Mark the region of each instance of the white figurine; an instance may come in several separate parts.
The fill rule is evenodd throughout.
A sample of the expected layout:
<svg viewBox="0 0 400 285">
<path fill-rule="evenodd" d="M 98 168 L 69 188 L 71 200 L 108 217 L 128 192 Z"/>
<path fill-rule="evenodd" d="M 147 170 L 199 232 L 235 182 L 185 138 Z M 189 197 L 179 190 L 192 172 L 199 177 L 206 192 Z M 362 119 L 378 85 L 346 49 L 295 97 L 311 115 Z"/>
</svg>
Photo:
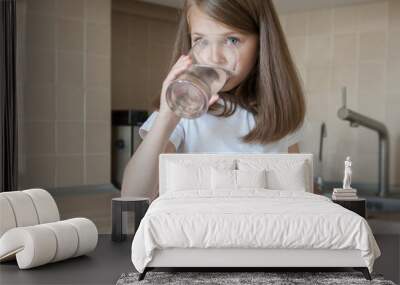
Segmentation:
<svg viewBox="0 0 400 285">
<path fill-rule="evenodd" d="M 345 167 L 344 174 L 343 185 L 343 189 L 353 189 L 351 188 L 351 184 L 352 168 L 351 170 L 352 160 L 351 162 L 349 155 L 347 158 L 346 156 Z"/>
</svg>

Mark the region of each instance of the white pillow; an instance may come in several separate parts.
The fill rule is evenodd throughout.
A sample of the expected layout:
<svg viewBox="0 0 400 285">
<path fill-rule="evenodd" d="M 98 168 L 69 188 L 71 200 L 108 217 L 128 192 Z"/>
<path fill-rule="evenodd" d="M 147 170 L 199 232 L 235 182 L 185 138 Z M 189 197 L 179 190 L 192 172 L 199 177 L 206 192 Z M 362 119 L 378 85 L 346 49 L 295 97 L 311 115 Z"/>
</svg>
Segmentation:
<svg viewBox="0 0 400 285">
<path fill-rule="evenodd" d="M 263 169 L 259 170 L 236 170 L 236 174 L 237 188 L 268 188 L 267 181 L 267 173 L 266 169 Z"/>
<path fill-rule="evenodd" d="M 238 159 L 238 168 L 241 170 L 256 170 L 267 169 L 267 188 L 274 190 L 281 190 L 304 191 L 309 187 L 308 171 L 307 162 L 303 160 L 283 159 L 271 159 L 267 160 L 259 159 Z"/>
<path fill-rule="evenodd" d="M 268 188 L 275 190 L 283 190 L 304 191 L 305 193 L 307 184 L 305 168 L 304 162 L 303 164 L 299 164 L 289 170 L 284 171 L 276 169 L 269 170 L 267 175 L 268 179 Z"/>
<path fill-rule="evenodd" d="M 166 168 L 166 191 L 202 190 L 211 190 L 211 168 L 222 169 L 234 169 L 237 161 L 230 159 L 200 159 L 182 158 L 172 161 L 168 161 L 165 166 Z"/>
<path fill-rule="evenodd" d="M 236 189 L 236 170 L 230 169 L 220 169 L 212 168 L 211 171 L 211 190 L 226 189 L 232 190 Z"/>
<path fill-rule="evenodd" d="M 238 170 L 222 169 L 218 169 L 212 168 L 211 173 L 211 190 L 218 190 L 222 189 L 227 190 L 238 190 L 242 188 L 267 188 L 267 178 L 265 169 L 259 170 Z"/>
<path fill-rule="evenodd" d="M 168 166 L 167 191 L 181 191 L 197 189 L 210 189 L 210 167 L 204 166 L 185 165 L 181 164 L 173 163 L 169 163 Z"/>
</svg>

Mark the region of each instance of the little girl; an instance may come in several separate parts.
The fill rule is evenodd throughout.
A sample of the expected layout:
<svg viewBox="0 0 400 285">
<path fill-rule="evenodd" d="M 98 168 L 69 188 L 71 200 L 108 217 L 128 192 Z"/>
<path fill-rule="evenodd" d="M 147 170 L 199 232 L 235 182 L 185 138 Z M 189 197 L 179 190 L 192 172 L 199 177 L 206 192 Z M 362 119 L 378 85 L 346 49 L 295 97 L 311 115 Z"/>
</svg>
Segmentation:
<svg viewBox="0 0 400 285">
<path fill-rule="evenodd" d="M 299 152 L 298 142 L 304 131 L 305 103 L 303 92 L 276 12 L 271 0 L 228 0 L 224 1 L 210 0 L 186 0 L 183 9 L 178 29 L 171 69 L 163 83 L 160 97 L 155 102 L 156 109 L 141 127 L 139 133 L 143 140 L 128 163 L 124 173 L 122 188 L 122 196 L 144 196 L 153 199 L 158 195 L 158 158 L 160 153 L 229 152 L 254 153 L 276 153 Z M 205 36 L 225 37 L 227 44 L 237 45 L 238 57 L 235 75 L 229 79 L 219 94 L 211 97 L 208 112 L 197 119 L 181 118 L 171 111 L 166 102 L 165 94 L 169 83 L 191 65 L 191 59 L 187 54 L 194 42 Z"/>
</svg>

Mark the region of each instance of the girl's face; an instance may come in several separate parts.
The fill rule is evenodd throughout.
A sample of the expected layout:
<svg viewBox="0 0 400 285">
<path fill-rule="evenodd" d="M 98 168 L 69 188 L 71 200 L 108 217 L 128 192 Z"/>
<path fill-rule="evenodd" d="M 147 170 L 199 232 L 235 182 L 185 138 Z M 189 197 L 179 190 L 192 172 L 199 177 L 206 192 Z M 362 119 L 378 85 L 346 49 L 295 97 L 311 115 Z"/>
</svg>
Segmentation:
<svg viewBox="0 0 400 285">
<path fill-rule="evenodd" d="M 227 82 L 221 91 L 228 91 L 234 88 L 244 80 L 251 71 L 256 62 L 258 53 L 258 36 L 254 34 L 246 34 L 233 29 L 211 18 L 201 11 L 196 5 L 192 5 L 189 9 L 188 14 L 188 19 L 190 30 L 192 46 L 193 46 L 194 42 L 203 37 L 212 36 L 224 37 L 229 43 L 237 46 L 238 54 L 235 73 Z"/>
</svg>

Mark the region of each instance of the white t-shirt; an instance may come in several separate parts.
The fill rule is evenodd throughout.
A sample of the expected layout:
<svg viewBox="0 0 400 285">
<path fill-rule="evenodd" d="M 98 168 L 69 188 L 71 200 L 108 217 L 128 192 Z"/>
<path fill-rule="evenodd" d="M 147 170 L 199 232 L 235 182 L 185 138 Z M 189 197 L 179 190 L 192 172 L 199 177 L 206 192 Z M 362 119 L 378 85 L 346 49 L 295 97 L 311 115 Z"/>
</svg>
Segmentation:
<svg viewBox="0 0 400 285">
<path fill-rule="evenodd" d="M 238 106 L 237 107 L 235 113 L 228 117 L 217 117 L 207 113 L 195 119 L 191 119 L 181 118 L 178 124 L 170 136 L 170 140 L 175 146 L 178 153 L 288 153 L 288 147 L 298 142 L 302 139 L 306 125 L 306 121 L 299 129 L 276 142 L 263 145 L 261 144 L 252 144 L 244 143 L 239 139 L 250 132 L 255 126 L 255 121 L 252 113 Z M 154 111 L 139 129 L 139 135 L 143 138 L 151 128 L 159 112 Z"/>
</svg>

